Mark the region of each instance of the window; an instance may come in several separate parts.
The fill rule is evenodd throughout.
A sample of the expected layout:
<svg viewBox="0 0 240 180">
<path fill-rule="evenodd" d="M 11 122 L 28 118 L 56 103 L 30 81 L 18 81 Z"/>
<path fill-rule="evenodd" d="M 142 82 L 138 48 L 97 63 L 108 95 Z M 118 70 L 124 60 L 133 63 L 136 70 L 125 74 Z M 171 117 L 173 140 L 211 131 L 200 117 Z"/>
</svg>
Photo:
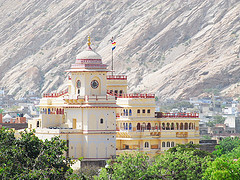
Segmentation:
<svg viewBox="0 0 240 180">
<path fill-rule="evenodd" d="M 150 109 L 149 110 L 148 108 L 147 113 L 150 113 Z"/>
<path fill-rule="evenodd" d="M 125 149 L 129 149 L 129 145 L 125 145 Z"/>
<path fill-rule="evenodd" d="M 151 124 L 149 122 L 147 125 L 147 130 L 151 130 Z"/>
<path fill-rule="evenodd" d="M 167 142 L 167 147 L 170 147 L 170 142 Z"/>
<path fill-rule="evenodd" d="M 118 90 L 115 90 L 115 95 L 119 94 L 118 93 Z"/>
<path fill-rule="evenodd" d="M 114 93 L 113 92 L 113 90 L 110 90 L 110 94 Z"/>
<path fill-rule="evenodd" d="M 139 110 L 138 108 L 137 113 L 140 113 L 140 109 Z"/>
<path fill-rule="evenodd" d="M 165 147 L 165 142 L 162 142 L 162 147 Z"/>
<path fill-rule="evenodd" d="M 129 123 L 129 130 L 132 130 L 132 123 Z"/>
<path fill-rule="evenodd" d="M 142 113 L 145 113 L 145 109 L 144 110 L 143 108 Z"/>
<path fill-rule="evenodd" d="M 126 123 L 126 130 L 128 130 L 128 123 Z"/>
<path fill-rule="evenodd" d="M 128 110 L 126 108 L 126 116 L 128 116 Z"/>
<path fill-rule="evenodd" d="M 101 117 L 100 122 L 102 125 L 103 123 L 103 119 Z"/>
<path fill-rule="evenodd" d="M 79 79 L 77 82 L 77 88 L 81 88 L 81 81 Z"/>
<path fill-rule="evenodd" d="M 124 92 L 121 90 L 118 92 L 121 94 Z"/>
<path fill-rule="evenodd" d="M 37 121 L 37 127 L 40 127 L 40 123 L 41 122 Z"/>
<path fill-rule="evenodd" d="M 190 144 L 193 144 L 193 141 L 190 141 Z"/>
<path fill-rule="evenodd" d="M 140 130 L 140 123 L 137 123 L 137 130 Z"/>
<path fill-rule="evenodd" d="M 132 110 L 130 108 L 129 112 L 129 116 L 132 116 Z"/>
<path fill-rule="evenodd" d="M 149 148 L 149 142 L 145 142 L 145 148 Z"/>
<path fill-rule="evenodd" d="M 171 142 L 171 147 L 174 147 L 174 142 Z"/>
</svg>

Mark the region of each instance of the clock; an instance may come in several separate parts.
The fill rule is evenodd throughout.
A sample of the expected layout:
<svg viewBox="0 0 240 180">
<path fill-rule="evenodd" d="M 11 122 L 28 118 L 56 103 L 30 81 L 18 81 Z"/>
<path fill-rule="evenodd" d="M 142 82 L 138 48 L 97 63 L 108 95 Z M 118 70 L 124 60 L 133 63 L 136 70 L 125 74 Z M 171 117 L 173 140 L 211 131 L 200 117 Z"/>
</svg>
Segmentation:
<svg viewBox="0 0 240 180">
<path fill-rule="evenodd" d="M 99 84 L 97 80 L 92 80 L 91 83 L 91 87 L 94 89 L 98 88 Z"/>
</svg>

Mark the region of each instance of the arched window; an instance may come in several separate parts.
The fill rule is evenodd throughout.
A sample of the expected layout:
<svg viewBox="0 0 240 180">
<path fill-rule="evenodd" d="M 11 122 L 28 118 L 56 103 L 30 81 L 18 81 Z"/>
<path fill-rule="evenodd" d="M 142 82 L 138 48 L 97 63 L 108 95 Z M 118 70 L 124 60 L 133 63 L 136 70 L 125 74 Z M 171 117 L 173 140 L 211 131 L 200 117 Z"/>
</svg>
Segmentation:
<svg viewBox="0 0 240 180">
<path fill-rule="evenodd" d="M 183 130 L 183 123 L 181 123 L 180 126 L 180 130 Z"/>
<path fill-rule="evenodd" d="M 174 130 L 174 123 L 171 123 L 171 130 Z"/>
<path fill-rule="evenodd" d="M 128 130 L 128 123 L 126 123 L 126 130 Z"/>
<path fill-rule="evenodd" d="M 140 123 L 137 123 L 137 130 L 140 130 Z"/>
<path fill-rule="evenodd" d="M 189 129 L 192 129 L 192 123 L 189 123 Z"/>
<path fill-rule="evenodd" d="M 120 96 L 123 92 L 121 89 L 119 92 Z"/>
<path fill-rule="evenodd" d="M 179 129 L 179 123 L 176 123 L 177 129 L 178 131 Z"/>
<path fill-rule="evenodd" d="M 37 121 L 37 127 L 40 127 L 40 123 L 41 122 Z"/>
<path fill-rule="evenodd" d="M 140 109 L 139 110 L 138 108 L 137 113 L 140 113 Z"/>
<path fill-rule="evenodd" d="M 126 116 L 128 116 L 128 110 L 126 108 Z"/>
<path fill-rule="evenodd" d="M 118 90 L 115 90 L 115 95 L 118 95 Z"/>
<path fill-rule="evenodd" d="M 174 142 L 171 142 L 171 147 L 174 147 Z"/>
<path fill-rule="evenodd" d="M 167 142 L 167 147 L 170 147 L 170 142 Z"/>
<path fill-rule="evenodd" d="M 149 142 L 145 142 L 145 148 L 149 148 Z"/>
<path fill-rule="evenodd" d="M 148 108 L 147 113 L 150 113 L 150 109 L 149 110 Z"/>
<path fill-rule="evenodd" d="M 125 123 L 123 123 L 123 127 L 125 131 Z"/>
<path fill-rule="evenodd" d="M 130 108 L 129 112 L 129 116 L 132 116 L 132 110 Z"/>
<path fill-rule="evenodd" d="M 48 114 L 52 113 L 51 112 L 50 108 L 48 108 Z"/>
<path fill-rule="evenodd" d="M 193 141 L 188 142 L 191 144 L 193 144 Z"/>
<path fill-rule="evenodd" d="M 145 109 L 144 110 L 143 108 L 142 113 L 145 113 Z"/>
<path fill-rule="evenodd" d="M 147 130 L 151 130 L 151 124 L 149 122 L 147 125 Z"/>
<path fill-rule="evenodd" d="M 81 82 L 79 79 L 77 82 L 77 94 L 80 94 Z"/>
<path fill-rule="evenodd" d="M 187 130 L 188 130 L 188 123 L 185 123 L 185 125 L 184 129 Z"/>
<path fill-rule="evenodd" d="M 142 126 L 142 130 L 145 130 L 146 128 L 146 123 L 143 123 Z"/>
<path fill-rule="evenodd" d="M 165 123 L 162 123 L 162 130 L 165 130 Z"/>
<path fill-rule="evenodd" d="M 101 117 L 100 122 L 102 125 L 103 123 L 103 119 Z"/>
<path fill-rule="evenodd" d="M 165 147 L 165 142 L 162 142 L 162 147 Z"/>
<path fill-rule="evenodd" d="M 155 129 L 158 129 L 158 123 L 155 123 Z"/>
<path fill-rule="evenodd" d="M 170 130 L 170 123 L 167 123 L 167 125 L 166 130 Z"/>
<path fill-rule="evenodd" d="M 132 130 L 132 123 L 129 123 L 129 130 Z"/>
</svg>

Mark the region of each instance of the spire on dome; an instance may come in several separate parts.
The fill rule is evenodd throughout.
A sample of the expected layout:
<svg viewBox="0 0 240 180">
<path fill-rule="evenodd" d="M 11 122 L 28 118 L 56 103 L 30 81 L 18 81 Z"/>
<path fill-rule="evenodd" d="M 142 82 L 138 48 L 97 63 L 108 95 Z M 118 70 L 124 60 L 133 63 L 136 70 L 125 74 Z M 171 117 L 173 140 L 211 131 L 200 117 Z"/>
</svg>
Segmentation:
<svg viewBox="0 0 240 180">
<path fill-rule="evenodd" d="M 89 35 L 88 38 L 88 43 L 87 43 L 90 50 L 91 48 L 90 44 L 91 46 L 91 40 Z"/>
</svg>

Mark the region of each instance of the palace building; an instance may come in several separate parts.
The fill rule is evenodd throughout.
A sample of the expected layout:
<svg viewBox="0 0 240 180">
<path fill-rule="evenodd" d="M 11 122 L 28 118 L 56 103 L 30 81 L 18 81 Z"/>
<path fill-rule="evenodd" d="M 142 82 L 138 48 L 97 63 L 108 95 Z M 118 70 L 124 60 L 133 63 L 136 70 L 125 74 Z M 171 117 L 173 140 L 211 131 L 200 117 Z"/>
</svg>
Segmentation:
<svg viewBox="0 0 240 180">
<path fill-rule="evenodd" d="M 156 105 L 155 102 L 155 95 L 151 94 L 128 94 L 127 89 L 127 76 L 121 75 L 106 75 L 111 71 L 107 69 L 107 65 L 103 64 L 101 56 L 92 50 L 90 44 L 90 37 L 88 40 L 88 49 L 77 55 L 76 61 L 67 72 L 69 73 L 68 81 L 66 85 L 67 89 L 59 93 L 44 94 L 40 102 L 39 106 L 41 114 L 40 117 L 28 121 L 28 129 L 36 129 L 36 135 L 42 139 L 48 139 L 54 136 L 58 136 L 67 141 L 68 151 L 66 155 L 75 158 L 83 157 L 86 160 L 95 160 L 108 159 L 125 152 L 130 152 L 137 151 L 146 152 L 150 157 L 161 153 L 177 144 L 193 143 L 198 145 L 199 141 L 199 121 L 198 114 L 188 113 L 165 113 L 155 112 Z"/>
</svg>

